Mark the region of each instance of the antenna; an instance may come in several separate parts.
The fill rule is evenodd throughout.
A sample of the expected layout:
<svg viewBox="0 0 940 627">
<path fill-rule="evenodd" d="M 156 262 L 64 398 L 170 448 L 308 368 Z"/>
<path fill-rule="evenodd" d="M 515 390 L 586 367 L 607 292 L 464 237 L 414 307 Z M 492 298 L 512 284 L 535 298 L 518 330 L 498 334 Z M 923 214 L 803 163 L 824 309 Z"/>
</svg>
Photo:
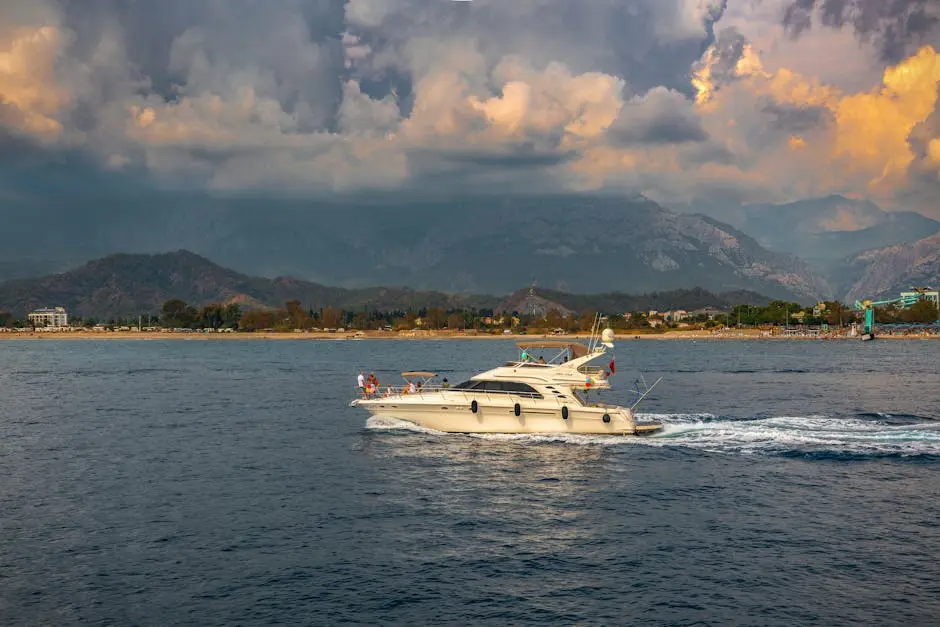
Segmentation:
<svg viewBox="0 0 940 627">
<path fill-rule="evenodd" d="M 599 312 L 595 312 L 594 320 L 592 324 L 588 345 L 589 351 L 593 352 L 597 346 L 600 326 L 602 318 L 601 314 Z"/>
</svg>

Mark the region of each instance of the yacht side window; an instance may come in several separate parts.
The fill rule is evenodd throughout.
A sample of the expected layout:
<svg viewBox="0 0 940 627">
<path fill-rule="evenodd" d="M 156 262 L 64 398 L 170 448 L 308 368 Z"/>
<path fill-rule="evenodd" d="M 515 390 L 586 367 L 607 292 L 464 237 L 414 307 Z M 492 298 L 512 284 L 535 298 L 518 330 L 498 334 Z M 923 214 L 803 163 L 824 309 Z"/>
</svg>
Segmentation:
<svg viewBox="0 0 940 627">
<path fill-rule="evenodd" d="M 509 381 L 487 381 L 483 383 L 485 391 L 490 391 L 515 394 L 532 398 L 542 398 L 542 395 L 536 390 L 527 384 L 519 382 Z"/>
<path fill-rule="evenodd" d="M 504 382 L 504 386 L 506 386 L 507 391 L 530 396 L 537 398 L 542 398 L 542 395 L 537 392 L 534 388 L 527 384 L 519 382 Z"/>
<path fill-rule="evenodd" d="M 483 392 L 508 393 L 515 394 L 532 398 L 544 398 L 536 389 L 524 383 L 508 381 L 479 381 L 469 380 L 456 385 L 451 389 L 458 389 L 466 391 Z"/>
</svg>

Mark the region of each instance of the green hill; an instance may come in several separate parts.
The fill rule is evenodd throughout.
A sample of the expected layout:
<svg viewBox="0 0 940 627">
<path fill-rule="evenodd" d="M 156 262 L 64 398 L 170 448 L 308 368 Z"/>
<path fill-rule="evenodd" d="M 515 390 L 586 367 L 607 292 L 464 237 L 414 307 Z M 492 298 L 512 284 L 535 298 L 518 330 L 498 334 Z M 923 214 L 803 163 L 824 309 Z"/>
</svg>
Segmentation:
<svg viewBox="0 0 940 627">
<path fill-rule="evenodd" d="M 374 287 L 355 289 L 332 287 L 288 277 L 266 278 L 250 276 L 225 268 L 189 251 L 181 250 L 162 254 L 116 254 L 99 259 L 67 272 L 33 279 L 19 279 L 0 283 L 0 309 L 21 316 L 36 308 L 48 306 L 65 306 L 72 316 L 108 319 L 159 313 L 165 300 L 179 299 L 196 306 L 211 303 L 239 303 L 243 309 L 281 307 L 289 300 L 299 300 L 304 308 L 336 307 L 350 311 L 399 311 L 437 307 L 448 309 L 523 309 L 530 289 L 522 290 L 507 297 L 434 291 L 419 291 L 404 287 Z M 542 308 L 576 311 L 595 310 L 613 313 L 651 309 L 694 309 L 710 305 L 721 309 L 739 303 L 761 304 L 769 300 L 753 292 L 712 293 L 698 288 L 633 295 L 616 292 L 592 295 L 537 288 Z"/>
</svg>

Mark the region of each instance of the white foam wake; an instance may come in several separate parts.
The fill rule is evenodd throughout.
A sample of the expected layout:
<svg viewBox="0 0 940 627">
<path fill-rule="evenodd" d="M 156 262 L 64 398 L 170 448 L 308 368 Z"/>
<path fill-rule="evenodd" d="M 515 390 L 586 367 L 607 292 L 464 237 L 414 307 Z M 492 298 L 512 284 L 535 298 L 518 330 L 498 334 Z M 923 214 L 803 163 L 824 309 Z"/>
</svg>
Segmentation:
<svg viewBox="0 0 940 627">
<path fill-rule="evenodd" d="M 680 447 L 719 453 L 751 454 L 894 455 L 903 456 L 940 455 L 940 423 L 924 422 L 909 424 L 890 424 L 881 420 L 850 418 L 836 418 L 818 415 L 804 416 L 784 416 L 746 420 L 722 420 L 710 414 L 639 414 L 639 420 L 663 422 L 664 429 L 656 434 L 639 438 L 616 436 L 565 434 L 473 434 L 469 436 L 486 440 L 614 446 Z M 406 421 L 386 418 L 370 418 L 365 425 L 371 430 L 404 430 L 444 436 L 448 434 L 425 428 Z"/>
<path fill-rule="evenodd" d="M 646 444 L 657 446 L 680 446 L 716 452 L 757 453 L 823 453 L 869 455 L 940 455 L 940 423 L 889 424 L 880 420 L 866 420 L 854 418 L 837 418 L 817 416 L 784 416 L 750 420 L 725 420 L 675 421 L 663 415 L 664 432 L 645 440 Z"/>
<path fill-rule="evenodd" d="M 439 435 L 449 435 L 447 433 L 424 427 L 411 422 L 389 417 L 373 417 L 367 418 L 366 425 L 366 429 L 377 430 L 400 430 Z"/>
</svg>

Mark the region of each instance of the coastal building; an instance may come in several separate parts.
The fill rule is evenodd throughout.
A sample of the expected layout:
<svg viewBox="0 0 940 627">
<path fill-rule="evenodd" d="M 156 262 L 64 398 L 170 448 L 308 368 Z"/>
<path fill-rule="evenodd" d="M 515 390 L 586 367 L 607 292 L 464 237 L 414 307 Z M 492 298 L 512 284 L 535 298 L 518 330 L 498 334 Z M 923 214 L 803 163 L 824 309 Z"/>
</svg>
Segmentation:
<svg viewBox="0 0 940 627">
<path fill-rule="evenodd" d="M 29 313 L 27 317 L 32 324 L 37 327 L 54 328 L 68 327 L 68 315 L 66 311 L 63 307 L 55 307 L 53 308 L 41 308 Z"/>
<path fill-rule="evenodd" d="M 687 319 L 689 315 L 688 311 L 679 309 L 681 310 L 675 310 L 669 311 L 664 313 L 664 317 L 666 321 L 673 322 L 679 322 Z"/>
<path fill-rule="evenodd" d="M 690 312 L 693 317 L 705 316 L 707 320 L 714 320 L 715 317 L 719 315 L 725 314 L 726 312 L 722 310 L 712 306 L 707 306 Z"/>
</svg>

